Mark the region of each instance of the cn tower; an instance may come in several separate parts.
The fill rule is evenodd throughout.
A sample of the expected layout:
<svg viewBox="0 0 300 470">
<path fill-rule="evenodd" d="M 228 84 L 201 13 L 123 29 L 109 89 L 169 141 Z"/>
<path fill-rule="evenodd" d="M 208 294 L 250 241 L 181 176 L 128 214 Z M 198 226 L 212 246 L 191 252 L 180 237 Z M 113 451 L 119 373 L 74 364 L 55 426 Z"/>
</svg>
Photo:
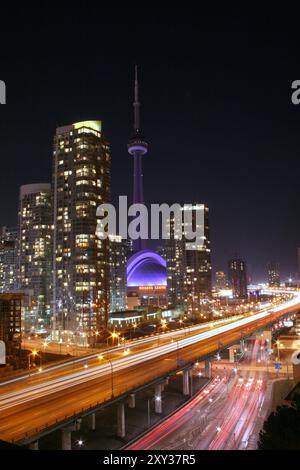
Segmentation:
<svg viewBox="0 0 300 470">
<path fill-rule="evenodd" d="M 148 144 L 142 134 L 140 124 L 140 113 L 139 88 L 137 70 L 137 64 L 135 67 L 134 97 L 133 107 L 134 109 L 134 119 L 133 132 L 128 143 L 128 153 L 134 157 L 134 184 L 133 203 L 140 204 L 144 204 L 143 184 L 142 157 L 148 153 Z M 140 238 L 133 241 L 133 248 L 135 252 L 140 251 L 145 249 L 146 241 Z"/>
</svg>

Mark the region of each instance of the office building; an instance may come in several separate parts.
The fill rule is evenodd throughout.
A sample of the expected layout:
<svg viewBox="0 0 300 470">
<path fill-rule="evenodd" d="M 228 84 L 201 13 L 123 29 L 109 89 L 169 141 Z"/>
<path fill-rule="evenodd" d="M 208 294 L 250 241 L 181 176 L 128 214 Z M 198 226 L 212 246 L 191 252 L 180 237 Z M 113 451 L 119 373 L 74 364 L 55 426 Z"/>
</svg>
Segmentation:
<svg viewBox="0 0 300 470">
<path fill-rule="evenodd" d="M 108 320 L 109 298 L 109 263 L 108 240 L 101 240 L 96 237 L 97 218 L 95 213 L 99 204 L 109 202 L 110 196 L 110 150 L 109 145 L 104 136 L 101 121 L 84 121 L 57 128 L 54 140 L 53 169 L 53 198 L 54 228 L 53 273 L 53 329 L 58 335 L 67 330 L 76 333 L 80 336 L 88 338 L 95 332 L 106 326 Z"/>
</svg>

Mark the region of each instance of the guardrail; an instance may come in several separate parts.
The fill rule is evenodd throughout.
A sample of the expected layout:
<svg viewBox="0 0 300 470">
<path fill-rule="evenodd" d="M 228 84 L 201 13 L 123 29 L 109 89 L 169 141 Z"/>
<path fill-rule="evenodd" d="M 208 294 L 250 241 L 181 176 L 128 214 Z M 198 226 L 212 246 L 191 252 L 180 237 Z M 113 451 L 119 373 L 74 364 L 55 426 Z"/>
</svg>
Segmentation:
<svg viewBox="0 0 300 470">
<path fill-rule="evenodd" d="M 30 431 L 24 433 L 22 437 L 11 441 L 13 443 L 28 443 L 32 441 L 34 436 L 35 441 L 44 435 L 48 434 L 69 424 L 81 416 L 90 414 L 98 408 L 109 405 L 117 401 L 124 399 L 129 393 L 133 393 L 152 384 L 162 381 L 164 377 L 171 375 L 183 370 L 187 367 L 190 367 L 195 360 L 186 363 L 178 368 L 166 372 L 158 378 L 154 375 L 150 380 L 138 382 L 134 388 L 125 388 L 121 390 L 118 396 L 112 397 L 111 393 L 107 393 L 107 398 L 93 403 L 86 407 L 79 410 L 75 410 L 67 415 L 62 420 L 55 419 L 48 421 L 44 424 Z M 203 361 L 205 358 L 210 357 L 217 351 L 227 348 L 236 343 L 236 338 L 232 343 L 220 346 L 218 345 L 214 350 L 202 356 L 196 355 L 200 360 L 200 357 Z M 278 320 L 272 319 L 265 324 L 270 324 Z M 281 316 L 289 315 L 291 312 L 284 312 Z M 245 336 L 246 337 L 253 333 L 250 333 Z M 262 326 L 257 329 L 262 329 Z"/>
</svg>

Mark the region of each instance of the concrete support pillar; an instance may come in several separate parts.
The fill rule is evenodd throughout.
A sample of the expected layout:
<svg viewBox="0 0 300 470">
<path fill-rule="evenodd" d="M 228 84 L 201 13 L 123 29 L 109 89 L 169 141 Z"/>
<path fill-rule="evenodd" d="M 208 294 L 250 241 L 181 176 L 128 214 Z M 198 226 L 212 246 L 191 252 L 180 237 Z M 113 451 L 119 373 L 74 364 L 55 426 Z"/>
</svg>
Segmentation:
<svg viewBox="0 0 300 470">
<path fill-rule="evenodd" d="M 159 414 L 163 413 L 162 412 L 162 394 L 161 396 L 162 389 L 161 384 L 157 384 L 156 386 L 155 384 L 155 412 Z"/>
<path fill-rule="evenodd" d="M 190 394 L 192 397 L 193 393 L 193 370 L 192 367 L 189 371 L 190 383 Z"/>
<path fill-rule="evenodd" d="M 204 372 L 205 377 L 210 378 L 211 378 L 211 363 L 210 359 L 206 359 L 205 362 L 205 374 Z"/>
<path fill-rule="evenodd" d="M 183 372 L 183 395 L 187 396 L 188 395 L 190 394 L 189 379 L 189 370 L 187 369 L 186 368 Z"/>
<path fill-rule="evenodd" d="M 169 378 L 168 376 L 165 380 L 165 385 L 168 385 L 169 383 Z"/>
<path fill-rule="evenodd" d="M 32 450 L 39 450 L 39 445 L 38 441 L 35 441 L 29 444 L 29 449 Z"/>
<path fill-rule="evenodd" d="M 231 346 L 229 349 L 229 361 L 230 363 L 234 363 L 235 361 L 235 352 L 233 352 L 237 349 L 236 348 L 235 346 Z"/>
<path fill-rule="evenodd" d="M 81 419 L 75 423 L 74 424 L 62 429 L 62 450 L 71 450 L 72 446 L 71 437 L 71 432 L 81 429 L 80 428 Z"/>
<path fill-rule="evenodd" d="M 71 439 L 71 432 L 70 428 L 66 428 L 62 429 L 62 450 L 71 450 L 72 446 Z"/>
<path fill-rule="evenodd" d="M 117 413 L 117 433 L 118 437 L 124 438 L 126 434 L 125 427 L 125 408 L 124 403 L 120 403 L 118 404 Z"/>
<path fill-rule="evenodd" d="M 268 347 L 269 348 L 271 348 L 272 340 L 272 335 L 271 331 L 267 330 L 266 329 L 263 333 L 266 343 L 267 341 Z"/>
<path fill-rule="evenodd" d="M 240 341 L 240 350 L 243 354 L 245 346 L 245 341 L 246 340 L 242 339 Z"/>
<path fill-rule="evenodd" d="M 135 408 L 135 394 L 133 393 L 134 394 L 130 394 L 128 400 L 128 404 L 129 408 Z"/>
<path fill-rule="evenodd" d="M 97 414 L 93 413 L 92 414 L 88 416 L 88 425 L 90 430 L 95 431 L 96 429 L 96 415 Z"/>
</svg>

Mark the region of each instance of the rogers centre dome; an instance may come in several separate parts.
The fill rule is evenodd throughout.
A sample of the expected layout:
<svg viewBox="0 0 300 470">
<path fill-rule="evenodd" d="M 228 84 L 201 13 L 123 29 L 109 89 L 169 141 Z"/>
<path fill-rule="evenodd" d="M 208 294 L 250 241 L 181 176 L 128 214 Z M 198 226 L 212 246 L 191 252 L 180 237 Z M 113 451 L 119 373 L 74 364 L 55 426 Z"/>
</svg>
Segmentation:
<svg viewBox="0 0 300 470">
<path fill-rule="evenodd" d="M 146 250 L 142 250 L 130 257 L 127 266 L 127 286 L 130 287 L 153 286 L 167 286 L 166 262 L 160 255 L 152 251 Z"/>
</svg>

